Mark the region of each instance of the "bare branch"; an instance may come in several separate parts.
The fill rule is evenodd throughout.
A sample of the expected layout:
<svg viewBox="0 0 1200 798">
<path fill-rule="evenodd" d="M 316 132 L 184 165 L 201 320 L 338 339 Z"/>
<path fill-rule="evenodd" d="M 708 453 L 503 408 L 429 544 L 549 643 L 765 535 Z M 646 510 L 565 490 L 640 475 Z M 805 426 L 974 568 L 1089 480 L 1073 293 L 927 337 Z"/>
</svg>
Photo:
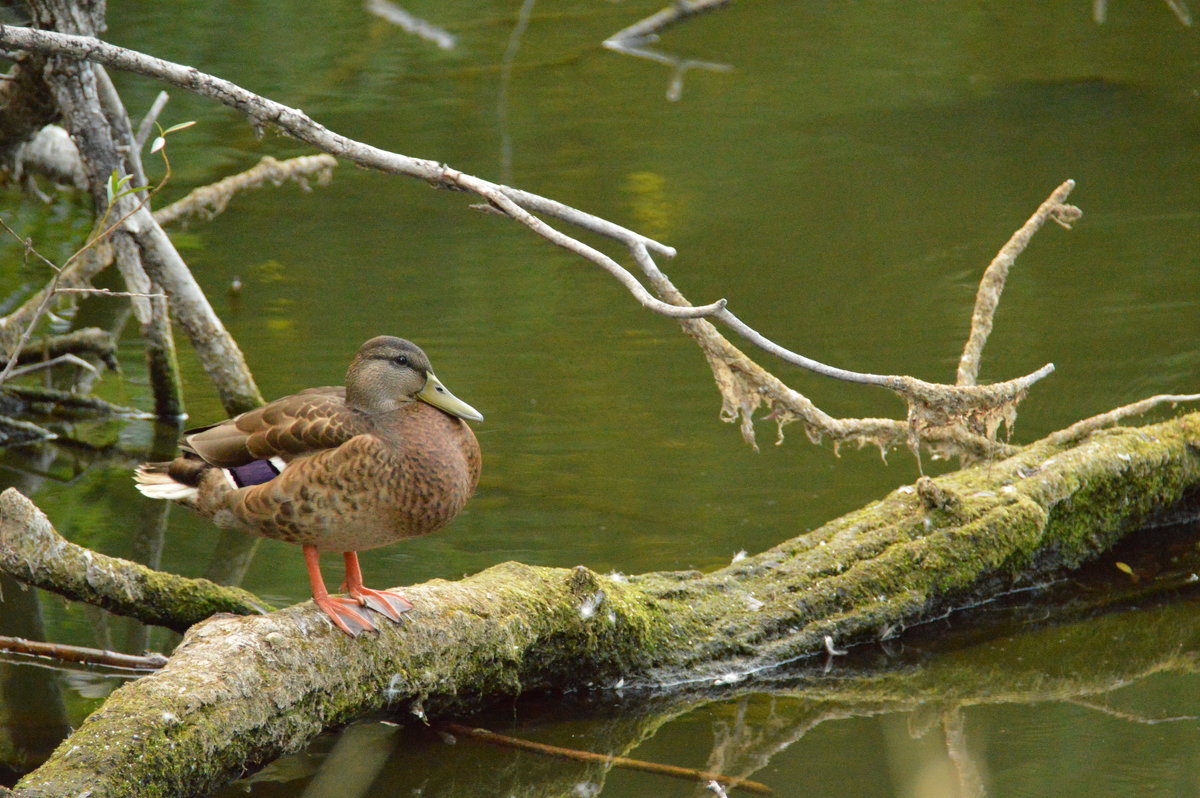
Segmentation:
<svg viewBox="0 0 1200 798">
<path fill-rule="evenodd" d="M 745 442 L 755 445 L 752 415 L 762 404 L 769 408 L 768 418 L 779 424 L 781 441 L 783 426 L 799 419 L 813 442 L 829 437 L 836 447 L 843 442 L 877 446 L 882 451 L 911 442 L 915 433 L 938 453 L 993 457 L 1010 455 L 1015 449 L 978 433 L 976 424 L 955 423 L 958 415 L 990 422 L 998 417 L 1011 422 L 1011 407 L 1022 398 L 1030 386 L 1053 371 L 1051 364 L 1016 380 L 980 387 L 959 387 L 929 383 L 911 377 L 862 374 L 832 367 L 791 352 L 757 333 L 724 309 L 710 318 L 724 321 L 754 344 L 788 362 L 829 377 L 888 388 L 901 395 L 909 405 L 909 422 L 886 419 L 836 419 L 819 410 L 813 403 L 758 365 L 720 334 L 707 319 L 681 320 L 681 325 L 704 351 L 723 399 L 722 418 L 730 423 L 739 420 Z M 644 247 L 635 244 L 630 247 L 635 259 L 658 294 L 674 304 L 685 305 L 688 301 L 658 267 Z M 983 423 L 984 428 L 996 429 L 991 423 Z"/>
<path fill-rule="evenodd" d="M 154 125 L 170 98 L 169 92 L 160 91 L 151 107 L 139 125 L 134 137 L 136 148 L 141 151 L 153 130 Z"/>
<path fill-rule="evenodd" d="M 731 72 L 733 68 L 727 64 L 688 59 L 662 52 L 646 45 L 659 41 L 657 35 L 667 28 L 699 14 L 727 5 L 733 0 L 679 0 L 673 4 L 612 35 L 602 43 L 605 48 L 617 53 L 645 59 L 671 66 L 673 71 L 667 92 L 667 99 L 673 102 L 681 98 L 684 77 L 689 70 L 696 69 L 719 72 Z"/>
<path fill-rule="evenodd" d="M 85 327 L 63 334 L 43 338 L 18 350 L 18 365 L 47 359 L 68 353 L 79 354 L 89 354 L 97 357 L 114 370 L 118 367 L 115 356 L 116 341 L 112 333 L 95 327 Z"/>
<path fill-rule="evenodd" d="M 288 180 L 294 180 L 302 186 L 307 186 L 306 179 L 314 179 L 320 186 L 328 183 L 337 164 L 336 159 L 326 154 L 304 156 L 280 161 L 268 156 L 263 157 L 254 167 L 211 184 L 197 188 L 181 199 L 154 212 L 154 218 L 161 225 L 167 225 L 188 217 L 211 219 L 223 212 L 231 200 L 240 192 L 259 188 L 268 184 L 277 186 Z"/>
<path fill-rule="evenodd" d="M 77 294 L 95 295 L 111 297 L 136 298 L 165 298 L 166 294 L 158 293 L 131 292 L 115 291 L 105 288 L 58 288 L 57 293 L 62 294 L 79 293 Z"/>
<path fill-rule="evenodd" d="M 47 360 L 41 361 L 24 366 L 7 369 L 3 376 L 5 380 L 14 378 L 65 363 L 69 363 L 86 369 L 98 375 L 99 371 L 89 362 L 73 354 L 63 354 Z"/>
<path fill-rule="evenodd" d="M 196 69 L 109 44 L 92 37 L 71 35 L 15 26 L 0 26 L 0 43 L 16 48 L 86 60 L 154 78 L 196 94 L 216 100 L 241 112 L 257 127 L 276 127 L 286 134 L 326 152 L 372 169 L 417 178 L 439 187 L 460 188 L 453 176 L 460 173 L 434 161 L 401 155 L 358 142 L 336 133 L 315 122 L 301 111 L 259 96 L 229 81 L 201 72 Z M 624 242 L 639 241 L 652 250 L 668 256 L 676 254 L 674 249 L 620 226 L 537 195 L 478 179 L 478 184 L 500 191 L 528 211 L 550 215 L 595 233 Z"/>
<path fill-rule="evenodd" d="M 136 655 L 64 644 L 49 643 L 8 636 L 0 636 L 0 652 L 25 656 L 142 672 L 151 672 L 159 669 L 167 663 L 167 657 L 161 654 Z"/>
<path fill-rule="evenodd" d="M 1022 227 L 1013 234 L 987 267 L 979 285 L 969 336 L 959 363 L 956 383 L 961 386 L 976 385 L 983 348 L 992 329 L 994 315 L 1010 268 L 1046 220 L 1052 218 L 1067 227 L 1082 215 L 1078 208 L 1063 204 L 1075 185 L 1074 180 L 1067 180 L 1054 190 Z"/>
<path fill-rule="evenodd" d="M 446 169 L 447 173 L 455 183 L 487 199 L 506 215 L 523 224 L 552 243 L 586 259 L 600 266 L 625 286 L 644 307 L 662 315 L 673 318 L 695 318 L 711 315 L 725 308 L 726 300 L 722 299 L 709 305 L 693 307 L 669 304 L 653 297 L 630 272 L 602 252 L 558 231 L 522 208 L 501 190 L 484 180 L 452 170 Z"/>
<path fill-rule="evenodd" d="M 115 405 L 99 398 L 50 388 L 13 385 L 0 386 L 0 393 L 11 400 L 19 401 L 25 410 L 47 415 L 77 418 L 84 416 L 117 416 L 141 419 L 153 419 L 153 415 L 137 409 Z"/>
<path fill-rule="evenodd" d="M 1116 423 L 1126 417 L 1143 414 L 1161 404 L 1200 401 L 1200 394 L 1191 394 L 1187 395 L 1158 395 L 1079 421 L 1064 429 L 1047 436 L 1046 440 L 1055 444 L 1066 444 L 1079 440 L 1097 430 Z"/>
</svg>

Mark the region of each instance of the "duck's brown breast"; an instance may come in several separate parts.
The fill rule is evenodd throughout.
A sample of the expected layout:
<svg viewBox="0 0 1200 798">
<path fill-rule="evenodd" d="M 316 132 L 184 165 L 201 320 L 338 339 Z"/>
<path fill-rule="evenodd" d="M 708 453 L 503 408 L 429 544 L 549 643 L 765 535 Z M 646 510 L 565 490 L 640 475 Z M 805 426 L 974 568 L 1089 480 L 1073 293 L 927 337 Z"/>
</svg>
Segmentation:
<svg viewBox="0 0 1200 798">
<path fill-rule="evenodd" d="M 367 431 L 334 449 L 292 461 L 278 477 L 264 484 L 232 492 L 230 508 L 244 529 L 263 536 L 316 547 L 323 551 L 356 551 L 385 545 L 404 538 L 429 534 L 446 525 L 462 510 L 478 483 L 481 460 L 477 440 L 466 423 L 420 401 L 370 419 Z"/>
</svg>

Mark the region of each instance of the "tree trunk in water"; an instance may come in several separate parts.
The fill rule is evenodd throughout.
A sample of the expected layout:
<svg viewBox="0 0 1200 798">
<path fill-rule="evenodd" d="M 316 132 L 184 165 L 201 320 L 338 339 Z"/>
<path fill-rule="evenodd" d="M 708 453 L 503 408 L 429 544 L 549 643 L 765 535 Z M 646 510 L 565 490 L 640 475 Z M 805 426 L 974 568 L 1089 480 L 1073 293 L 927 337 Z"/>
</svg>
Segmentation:
<svg viewBox="0 0 1200 798">
<path fill-rule="evenodd" d="M 660 572 L 628 577 L 601 576 L 581 566 L 567 570 L 506 563 L 459 582 L 435 581 L 404 590 L 417 606 L 404 623 L 355 640 L 339 632 L 309 603 L 265 616 L 213 618 L 193 627 L 162 671 L 118 689 L 39 769 L 16 785 L 19 796 L 203 795 L 257 763 L 299 748 L 320 731 L 384 706 L 421 717 L 463 713 L 524 692 L 613 685 L 707 684 L 732 682 L 786 661 L 893 636 L 903 627 L 1083 562 L 1184 499 L 1200 485 L 1200 413 L 1153 426 L 1102 431 L 1073 446 L 1043 441 L 1002 462 L 983 464 L 898 490 L 878 502 L 713 573 Z"/>
</svg>

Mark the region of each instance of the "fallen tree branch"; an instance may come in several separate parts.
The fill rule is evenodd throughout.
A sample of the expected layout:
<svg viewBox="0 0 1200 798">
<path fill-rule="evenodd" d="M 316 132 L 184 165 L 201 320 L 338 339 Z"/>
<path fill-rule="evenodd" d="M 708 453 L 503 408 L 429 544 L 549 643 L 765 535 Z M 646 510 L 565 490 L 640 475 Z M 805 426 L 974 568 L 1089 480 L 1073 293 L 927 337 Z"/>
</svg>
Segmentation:
<svg viewBox="0 0 1200 798">
<path fill-rule="evenodd" d="M 42 767 L 19 783 L 16 795 L 72 795 L 89 788 L 108 795 L 191 794 L 211 790 L 252 763 L 298 749 L 317 732 L 383 706 L 424 717 L 456 715 L 524 692 L 622 684 L 631 689 L 733 684 L 826 651 L 828 641 L 842 649 L 892 636 L 897 629 L 1085 561 L 1200 487 L 1200 413 L 1149 427 L 1106 431 L 1068 448 L 1041 441 L 1011 458 L 935 478 L 943 508 L 929 509 L 911 486 L 777 547 L 712 573 L 660 572 L 633 577 L 601 576 L 582 567 L 562 569 L 503 564 L 458 582 L 435 581 L 404 589 L 415 606 L 406 623 L 355 639 L 337 632 L 310 602 L 264 616 L 213 618 L 192 628 L 165 668 L 114 693 Z M 13 490 L 0 501 L 28 507 Z M 22 523 L 9 511 L 6 529 Z"/>
<path fill-rule="evenodd" d="M 87 327 L 62 334 L 49 336 L 33 343 L 28 343 L 19 350 L 17 358 L 17 366 L 57 357 L 67 354 L 95 356 L 111 369 L 116 370 L 118 366 L 115 356 L 116 342 L 111 332 L 94 327 Z M 73 292 L 92 292 L 97 289 L 69 288 L 57 288 L 58 293 Z"/>
<path fill-rule="evenodd" d="M 0 446 L 13 446 L 48 440 L 53 440 L 57 438 L 57 434 L 33 423 L 0 415 Z"/>
<path fill-rule="evenodd" d="M 102 416 L 112 416 L 145 419 L 154 417 L 138 409 L 115 405 L 97 397 L 77 394 L 66 391 L 43 387 L 12 385 L 0 386 L 0 397 L 19 403 L 20 412 L 46 415 L 72 419 Z"/>
<path fill-rule="evenodd" d="M 91 551 L 68 541 L 56 532 L 44 514 L 16 490 L 11 488 L 0 494 L 0 569 L 19 581 L 143 621 L 182 631 L 215 613 L 257 613 L 270 611 L 271 607 L 244 590 L 219 586 L 205 579 L 190 579 L 152 570 L 139 564 Z"/>
</svg>

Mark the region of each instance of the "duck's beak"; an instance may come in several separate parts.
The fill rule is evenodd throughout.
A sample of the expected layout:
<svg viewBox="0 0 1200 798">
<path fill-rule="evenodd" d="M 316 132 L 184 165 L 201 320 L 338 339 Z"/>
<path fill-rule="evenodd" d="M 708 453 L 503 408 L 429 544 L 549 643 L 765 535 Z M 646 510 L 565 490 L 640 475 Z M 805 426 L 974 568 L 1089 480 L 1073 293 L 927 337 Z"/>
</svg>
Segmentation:
<svg viewBox="0 0 1200 798">
<path fill-rule="evenodd" d="M 464 419 L 476 421 L 483 421 L 483 416 L 476 409 L 454 396 L 433 373 L 429 372 L 427 376 L 427 381 L 424 388 L 416 394 L 417 398 L 454 416 Z"/>
</svg>

